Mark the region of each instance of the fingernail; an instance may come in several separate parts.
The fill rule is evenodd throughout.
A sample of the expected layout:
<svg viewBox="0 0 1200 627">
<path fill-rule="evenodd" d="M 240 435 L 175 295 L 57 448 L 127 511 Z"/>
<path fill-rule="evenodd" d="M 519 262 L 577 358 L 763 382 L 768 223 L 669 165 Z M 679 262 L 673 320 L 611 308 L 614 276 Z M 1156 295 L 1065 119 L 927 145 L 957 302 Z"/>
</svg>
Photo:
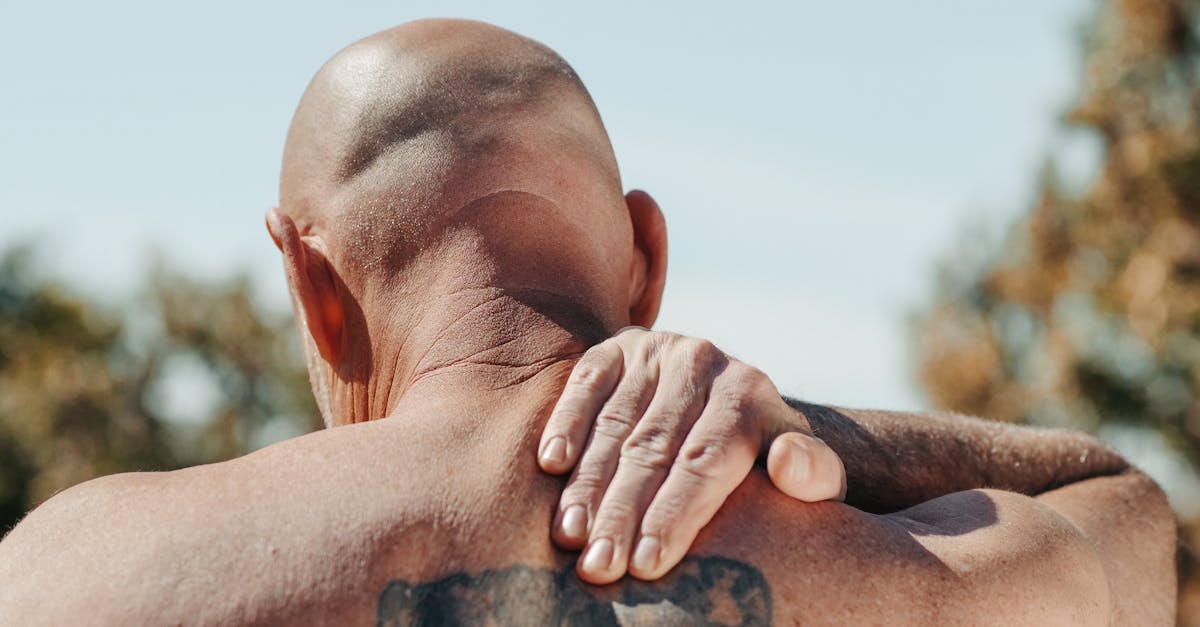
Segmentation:
<svg viewBox="0 0 1200 627">
<path fill-rule="evenodd" d="M 651 571 L 656 567 L 661 551 L 661 545 L 657 538 L 651 537 L 644 537 L 639 542 L 632 559 L 632 567 L 640 571 L 647 572 Z"/>
<path fill-rule="evenodd" d="M 587 534 L 587 516 L 585 508 L 581 505 L 576 504 L 568 507 L 565 511 L 562 518 L 562 530 L 565 536 L 570 538 L 581 539 L 585 538 Z"/>
<path fill-rule="evenodd" d="M 566 460 L 566 440 L 561 436 L 554 436 L 547 444 L 544 448 L 541 457 L 544 462 L 558 464 L 563 464 Z"/>
<path fill-rule="evenodd" d="M 607 538 L 602 538 L 591 545 L 584 556 L 583 565 L 583 570 L 593 573 L 601 573 L 607 570 L 611 564 L 614 552 L 614 545 L 611 539 Z"/>
</svg>

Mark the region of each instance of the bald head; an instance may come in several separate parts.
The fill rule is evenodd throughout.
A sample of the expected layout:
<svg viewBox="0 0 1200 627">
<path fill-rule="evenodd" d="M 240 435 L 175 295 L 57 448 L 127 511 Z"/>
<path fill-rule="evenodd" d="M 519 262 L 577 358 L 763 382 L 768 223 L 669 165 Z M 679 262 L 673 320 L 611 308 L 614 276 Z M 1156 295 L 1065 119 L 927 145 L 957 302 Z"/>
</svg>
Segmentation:
<svg viewBox="0 0 1200 627">
<path fill-rule="evenodd" d="M 615 158 L 593 102 L 571 67 L 550 49 L 527 38 L 487 24 L 462 20 L 421 20 L 374 34 L 342 50 L 319 71 L 301 100 L 288 135 L 281 178 L 281 207 L 304 231 L 321 233 L 342 267 L 393 273 L 446 233 L 447 226 L 462 226 L 462 209 L 498 193 L 523 193 L 566 211 L 619 214 L 623 211 Z"/>
<path fill-rule="evenodd" d="M 330 425 L 342 421 L 341 400 L 352 399 L 350 415 L 384 416 L 376 400 L 392 398 L 385 379 L 412 375 L 433 363 L 538 364 L 631 323 L 649 326 L 656 316 L 665 270 L 665 229 L 656 204 L 643 192 L 623 193 L 612 149 L 593 102 L 574 71 L 553 51 L 534 41 L 490 25 L 464 20 L 423 20 L 387 30 L 350 45 L 322 67 L 303 95 L 288 135 L 281 178 L 279 209 L 268 212 L 268 227 L 282 253 L 317 399 Z"/>
<path fill-rule="evenodd" d="M 511 114 L 534 112 L 552 116 L 562 108 L 599 120 L 588 94 L 570 66 L 553 51 L 536 42 L 491 25 L 463 20 L 422 20 L 377 33 L 346 48 L 324 66 L 313 81 L 301 102 L 289 141 L 285 166 L 318 165 L 308 160 L 315 155 L 333 159 L 319 164 L 330 175 L 344 181 L 370 168 L 376 159 L 398 144 L 431 133 L 446 133 L 468 157 L 487 149 L 486 140 Z M 603 143 L 603 137 L 579 137 L 583 141 Z M 602 128 L 582 129 L 602 132 Z"/>
</svg>

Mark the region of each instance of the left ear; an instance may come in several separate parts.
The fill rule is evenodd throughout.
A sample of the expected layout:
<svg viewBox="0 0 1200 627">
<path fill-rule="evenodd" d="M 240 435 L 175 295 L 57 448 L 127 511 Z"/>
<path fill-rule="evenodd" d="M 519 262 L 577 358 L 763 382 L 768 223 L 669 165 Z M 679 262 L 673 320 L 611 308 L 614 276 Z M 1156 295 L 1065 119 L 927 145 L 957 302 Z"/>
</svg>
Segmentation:
<svg viewBox="0 0 1200 627">
<path fill-rule="evenodd" d="M 634 253 L 631 265 L 629 304 L 630 324 L 650 328 L 656 319 L 661 303 L 665 281 L 667 258 L 667 240 L 665 219 L 656 201 L 645 191 L 635 190 L 626 194 L 625 199 L 633 227 L 634 243 Z"/>
<path fill-rule="evenodd" d="M 335 273 L 325 254 L 323 243 L 317 238 L 307 238 L 301 235 L 292 219 L 276 209 L 271 209 L 266 216 L 267 226 L 272 238 L 283 255 L 285 272 L 289 287 L 295 297 L 298 321 L 301 327 L 307 329 L 320 355 L 337 372 L 344 355 L 345 313 L 339 298 Z"/>
</svg>

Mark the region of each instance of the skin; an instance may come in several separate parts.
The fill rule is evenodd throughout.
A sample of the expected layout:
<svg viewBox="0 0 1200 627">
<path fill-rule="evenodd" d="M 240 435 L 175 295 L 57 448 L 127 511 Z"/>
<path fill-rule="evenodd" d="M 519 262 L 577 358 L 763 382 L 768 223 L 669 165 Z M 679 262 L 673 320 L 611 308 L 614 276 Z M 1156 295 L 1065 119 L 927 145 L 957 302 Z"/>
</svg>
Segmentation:
<svg viewBox="0 0 1200 627">
<path fill-rule="evenodd" d="M 807 420 L 786 405 L 766 376 L 717 350 L 710 342 L 669 333 L 653 332 L 640 328 L 628 328 L 589 350 L 576 365 L 542 435 L 538 464 L 549 473 L 559 474 L 573 470 L 551 529 L 555 542 L 566 549 L 585 549 L 578 575 L 593 584 L 611 583 L 627 572 L 648 581 L 662 576 L 681 560 L 698 533 L 750 471 L 761 449 L 766 456 L 768 474 L 779 490 L 801 501 L 843 500 L 846 492 L 846 473 L 839 455 L 813 434 Z"/>
<path fill-rule="evenodd" d="M 542 434 L 539 464 L 550 473 L 575 468 L 560 500 L 552 533 L 556 543 L 565 548 L 586 548 L 578 574 L 592 583 L 608 583 L 627 573 L 649 581 L 663 576 L 684 557 L 689 546 L 758 460 L 780 491 L 800 500 L 840 499 L 862 511 L 903 517 L 939 504 L 940 513 L 955 514 L 945 503 L 964 502 L 963 515 L 981 509 L 964 496 L 979 488 L 997 488 L 1052 503 L 1069 522 L 1094 533 L 1107 569 L 1104 579 L 1148 596 L 1115 600 L 1112 609 L 1119 625 L 1142 615 L 1145 607 L 1168 608 L 1159 615 L 1169 621 L 1174 601 L 1156 585 L 1169 575 L 1170 560 L 1160 561 L 1154 584 L 1129 578 L 1130 571 L 1150 575 L 1154 566 L 1147 561 L 1135 567 L 1110 559 L 1119 554 L 1133 562 L 1143 559 L 1128 545 L 1148 546 L 1173 535 L 1169 524 L 1154 529 L 1162 538 L 1132 532 L 1138 525 L 1111 527 L 1112 513 L 1087 504 L 1101 484 L 1117 490 L 1153 483 L 1094 438 L 1074 431 L 1022 427 L 949 414 L 868 411 L 826 407 L 780 397 L 767 375 L 723 353 L 707 341 L 631 327 L 589 350 L 577 365 Z M 617 539 L 617 559 L 590 569 L 586 556 L 605 540 Z M 555 437 L 569 443 L 562 458 L 552 459 L 547 453 Z M 584 520 L 570 526 L 567 510 L 583 511 Z"/>
<path fill-rule="evenodd" d="M 929 486 L 900 490 L 913 506 L 880 515 L 833 501 L 803 503 L 777 490 L 765 472 L 752 467 L 712 517 L 675 570 L 654 583 L 627 578 L 603 587 L 579 582 L 574 553 L 553 546 L 548 535 L 559 508 L 564 482 L 538 468 L 539 439 L 567 382 L 595 345 L 627 325 L 652 325 L 662 293 L 667 241 L 661 212 L 647 193 L 624 194 L 596 109 L 567 66 L 540 44 L 474 21 L 437 20 L 411 23 L 370 37 L 340 53 L 320 71 L 300 103 L 285 149 L 280 208 L 267 213 L 268 230 L 281 251 L 317 400 L 331 429 L 286 441 L 236 460 L 174 472 L 113 475 L 65 490 L 36 509 L 0 543 L 0 621 L 15 623 L 206 624 L 479 622 L 720 623 L 1097 623 L 1171 620 L 1174 524 L 1158 487 L 1134 470 L 1088 476 L 1031 497 L 1008 490 Z M 891 465 L 864 475 L 858 465 L 888 451 L 921 450 L 922 442 L 873 442 L 836 419 L 766 399 L 764 379 L 731 364 L 708 375 L 635 379 L 640 388 L 681 379 L 719 405 L 701 435 L 730 421 L 758 434 L 759 447 L 732 432 L 705 455 L 678 457 L 702 474 L 717 472 L 728 449 L 754 454 L 784 423 L 747 420 L 766 407 L 794 421 L 811 448 L 820 436 L 846 465 L 847 499 L 890 488 L 855 485 L 854 477 L 887 477 Z M 807 464 L 817 449 L 781 450 L 775 470 Z M 663 372 L 704 362 L 661 355 L 651 360 Z M 858 427 L 880 439 L 912 434 L 868 421 Z M 625 570 L 624 539 L 599 573 Z M 627 411 L 631 430 L 668 411 Z M 616 436 L 595 462 L 632 451 Z M 694 431 L 678 418 L 663 440 Z M 597 391 L 599 398 L 639 398 L 643 395 Z M 583 410 L 577 427 L 587 433 L 592 417 Z M 953 426 L 929 430 L 955 439 Z M 662 536 L 675 553 L 682 542 Z"/>
</svg>

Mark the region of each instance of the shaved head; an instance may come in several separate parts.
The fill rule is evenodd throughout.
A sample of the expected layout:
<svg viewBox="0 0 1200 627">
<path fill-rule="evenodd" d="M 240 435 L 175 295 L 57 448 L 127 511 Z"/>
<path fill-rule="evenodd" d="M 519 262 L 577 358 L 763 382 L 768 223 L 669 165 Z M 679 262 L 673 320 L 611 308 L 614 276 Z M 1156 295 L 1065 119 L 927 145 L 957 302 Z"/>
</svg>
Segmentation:
<svg viewBox="0 0 1200 627">
<path fill-rule="evenodd" d="M 619 176 L 609 141 L 591 98 L 570 65 L 546 46 L 498 27 L 466 20 L 421 20 L 383 31 L 349 46 L 324 65 L 305 92 L 288 135 L 281 178 L 281 209 L 294 219 L 303 232 L 321 233 L 340 268 L 388 276 L 400 271 L 420 253 L 442 241 L 452 227 L 461 227 L 471 219 L 463 211 L 496 196 L 526 194 L 525 203 L 577 214 L 587 212 L 619 219 L 623 209 Z M 600 236 L 592 224 L 578 224 L 588 238 Z"/>
<path fill-rule="evenodd" d="M 657 314 L 665 273 L 666 233 L 660 210 L 645 192 L 624 194 L 611 145 L 592 99 L 571 67 L 547 46 L 497 27 L 472 20 L 413 21 L 368 37 L 345 48 L 321 68 L 304 93 L 288 133 L 281 176 L 279 209 L 268 212 L 268 229 L 281 252 L 318 403 L 329 424 L 385 415 L 393 398 L 425 372 L 456 364 L 535 367 L 577 352 L 629 324 L 650 325 Z M 510 379 L 490 371 L 487 386 Z"/>
<path fill-rule="evenodd" d="M 279 207 L 268 212 L 268 228 L 281 252 L 318 405 L 329 424 L 388 414 L 392 388 L 403 389 L 425 373 L 454 364 L 533 369 L 593 344 L 631 323 L 649 327 L 657 313 L 666 269 L 666 231 L 658 205 L 644 192 L 623 193 L 611 145 L 593 101 L 573 69 L 549 47 L 496 26 L 459 19 L 429 19 L 400 25 L 349 45 L 320 68 L 300 100 L 284 148 Z M 486 384 L 512 380 L 491 371 Z"/>
</svg>

